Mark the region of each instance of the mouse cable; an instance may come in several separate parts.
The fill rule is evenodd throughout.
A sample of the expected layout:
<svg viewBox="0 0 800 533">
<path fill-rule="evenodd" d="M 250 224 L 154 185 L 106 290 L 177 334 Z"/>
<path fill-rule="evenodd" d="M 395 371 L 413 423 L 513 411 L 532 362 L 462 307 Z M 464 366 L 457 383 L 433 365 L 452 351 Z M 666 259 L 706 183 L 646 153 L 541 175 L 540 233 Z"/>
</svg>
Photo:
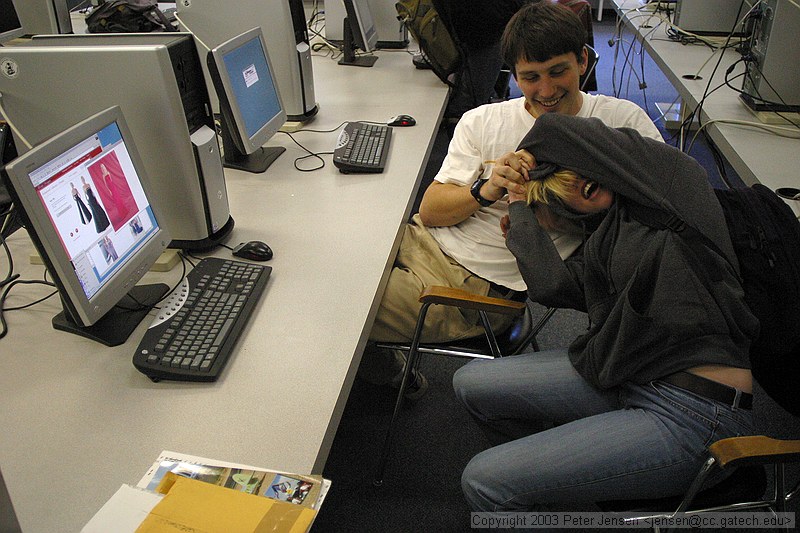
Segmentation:
<svg viewBox="0 0 800 533">
<path fill-rule="evenodd" d="M 0 243 L 4 249 L 6 253 L 8 261 L 8 272 L 5 278 L 0 281 L 0 289 L 4 286 L 18 278 L 19 276 L 18 274 L 14 274 L 14 268 L 13 257 L 7 243 L 5 238 L 1 232 L 0 235 Z"/>
<path fill-rule="evenodd" d="M 739 61 L 745 62 L 747 66 L 745 72 L 740 75 L 752 79 L 752 74 L 748 68 L 751 64 L 757 72 L 758 76 L 766 83 L 768 87 L 778 98 L 781 102 L 771 101 L 763 98 L 757 89 L 757 95 L 751 94 L 732 85 L 728 77 L 733 69 L 733 66 L 726 71 L 725 78 L 725 82 L 728 87 L 735 92 L 741 95 L 746 95 L 760 104 L 773 108 L 788 105 L 779 93 L 770 82 L 764 73 L 756 62 L 750 62 L 744 58 Z M 774 111 L 768 108 L 766 111 L 773 113 L 796 128 L 800 129 L 800 122 L 793 120 L 791 114 L 797 112 L 785 111 Z"/>
<path fill-rule="evenodd" d="M 19 284 L 38 284 L 55 287 L 53 283 L 42 280 L 28 280 L 14 279 L 6 284 L 0 297 L 0 340 L 8 334 L 8 326 L 4 314 L 5 311 L 10 311 L 26 309 L 44 301 L 59 293 L 57 290 L 33 302 L 23 305 L 15 307 L 5 308 L 5 302 L 9 292 L 13 287 Z"/>
<path fill-rule="evenodd" d="M 297 141 L 291 133 L 287 132 L 279 132 L 286 135 L 299 147 L 307 153 L 307 155 L 295 158 L 293 162 L 295 169 L 301 172 L 310 172 L 319 170 L 325 167 L 325 160 L 320 156 L 325 155 L 332 155 L 334 152 L 323 152 L 315 153 L 310 150 Z M 313 157 L 320 161 L 319 165 L 312 168 L 301 168 L 298 163 L 304 160 Z M 328 131 L 308 130 L 298 130 L 300 131 L 304 131 L 324 133 L 330 133 L 338 130 L 342 125 L 333 130 Z"/>
</svg>

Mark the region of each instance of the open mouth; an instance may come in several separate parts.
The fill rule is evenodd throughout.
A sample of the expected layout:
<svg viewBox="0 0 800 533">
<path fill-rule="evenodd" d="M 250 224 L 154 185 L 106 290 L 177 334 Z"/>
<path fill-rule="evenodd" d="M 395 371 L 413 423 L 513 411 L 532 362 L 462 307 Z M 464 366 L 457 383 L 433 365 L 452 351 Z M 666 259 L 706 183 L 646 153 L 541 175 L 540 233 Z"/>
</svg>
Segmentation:
<svg viewBox="0 0 800 533">
<path fill-rule="evenodd" d="M 549 108 L 555 106 L 560 102 L 563 97 L 563 96 L 557 98 L 546 100 L 537 99 L 536 102 L 543 107 Z"/>
<path fill-rule="evenodd" d="M 593 194 L 598 190 L 600 186 L 596 181 L 588 180 L 584 185 L 581 190 L 581 194 L 584 199 L 590 199 Z"/>
</svg>

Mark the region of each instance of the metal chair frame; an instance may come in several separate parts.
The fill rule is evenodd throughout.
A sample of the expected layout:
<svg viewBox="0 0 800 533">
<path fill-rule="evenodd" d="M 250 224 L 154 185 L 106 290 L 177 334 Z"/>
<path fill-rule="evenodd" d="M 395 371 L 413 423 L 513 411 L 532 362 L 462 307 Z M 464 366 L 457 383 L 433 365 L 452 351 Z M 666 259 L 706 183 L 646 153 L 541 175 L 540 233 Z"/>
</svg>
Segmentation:
<svg viewBox="0 0 800 533">
<path fill-rule="evenodd" d="M 536 336 L 546 324 L 555 312 L 556 308 L 549 308 L 530 330 L 508 354 L 503 354 L 496 337 L 491 327 L 487 312 L 523 316 L 528 310 L 527 303 L 499 298 L 477 296 L 461 290 L 435 286 L 426 288 L 420 295 L 421 308 L 417 320 L 411 345 L 400 343 L 377 343 L 378 348 L 397 349 L 408 353 L 403 370 L 403 375 L 392 415 L 383 445 L 379 464 L 374 482 L 377 487 L 381 485 L 390 454 L 392 439 L 396 423 L 413 370 L 417 365 L 420 354 L 430 354 L 466 358 L 492 359 L 506 355 L 516 355 L 529 345 L 537 352 Z M 445 343 L 421 343 L 421 338 L 427 313 L 431 305 L 450 305 L 478 311 L 488 346 L 488 352 Z"/>
</svg>

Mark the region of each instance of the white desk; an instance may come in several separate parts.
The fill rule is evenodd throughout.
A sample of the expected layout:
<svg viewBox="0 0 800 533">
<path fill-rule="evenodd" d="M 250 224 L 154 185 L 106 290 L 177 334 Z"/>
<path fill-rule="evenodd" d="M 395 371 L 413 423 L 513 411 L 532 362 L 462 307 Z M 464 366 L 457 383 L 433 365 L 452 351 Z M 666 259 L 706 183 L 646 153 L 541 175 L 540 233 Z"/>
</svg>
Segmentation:
<svg viewBox="0 0 800 533">
<path fill-rule="evenodd" d="M 796 169 L 800 167 L 800 139 L 788 139 L 753 127 L 716 123 L 707 128 L 709 135 L 720 150 L 745 183 L 750 184 L 759 182 L 773 189 L 786 186 L 799 187 L 800 181 Z M 640 5 L 638 0 L 614 0 L 616 10 L 626 26 L 632 31 L 638 43 L 643 43 L 645 49 L 676 89 L 686 105 L 693 109 L 703 97 L 711 75 L 717 63 L 718 54 L 706 63 L 712 53 L 708 47 L 701 45 L 685 45 L 667 40 L 663 26 L 654 30 L 658 20 L 632 10 Z M 702 122 L 720 119 L 759 122 L 740 100 L 736 92 L 726 86 L 707 96 L 702 109 Z M 711 90 L 724 82 L 725 71 L 739 56 L 734 50 L 727 50 L 711 82 Z M 731 74 L 731 78 L 745 71 L 741 62 Z M 683 78 L 687 75 L 701 75 L 700 81 Z M 732 82 L 735 87 L 741 87 L 742 81 L 741 77 Z"/>
<path fill-rule="evenodd" d="M 153 383 L 132 367 L 131 356 L 150 319 L 144 321 L 125 345 L 112 349 L 50 328 L 50 319 L 61 308 L 55 299 L 26 310 L 6 313 L 10 332 L 0 343 L 0 464 L 24 532 L 78 531 L 123 482 L 135 484 L 163 449 L 288 471 L 320 473 L 326 460 L 401 236 L 446 99 L 446 88 L 428 71 L 414 70 L 409 54 L 384 51 L 373 68 L 344 67 L 322 57 L 314 57 L 315 88 L 321 111 L 308 129 L 333 129 L 345 120 L 385 121 L 394 114 L 407 113 L 418 119 L 415 127 L 395 129 L 386 173 L 374 175 L 341 175 L 327 156 L 325 169 L 305 174 L 294 170 L 293 159 L 306 154 L 281 133 L 270 142 L 288 148 L 264 175 L 226 171 L 231 210 L 236 226 L 228 244 L 254 239 L 264 240 L 274 249 L 273 272 L 264 296 L 220 381 L 211 384 Z M 22 230 L 10 239 L 17 270 L 26 278 L 41 278 L 42 269 L 27 264 L 32 245 Z M 320 134 L 300 131 L 294 137 L 313 151 L 332 151 L 337 133 Z M 25 302 L 47 292 L 22 286 L 14 288 L 8 306 Z M 167 275 L 150 273 L 146 279 L 177 282 L 181 269 L 177 267 Z M 8 269 L 5 254 L 0 252 L 0 273 Z M 230 257 L 223 248 L 216 255 Z"/>
</svg>

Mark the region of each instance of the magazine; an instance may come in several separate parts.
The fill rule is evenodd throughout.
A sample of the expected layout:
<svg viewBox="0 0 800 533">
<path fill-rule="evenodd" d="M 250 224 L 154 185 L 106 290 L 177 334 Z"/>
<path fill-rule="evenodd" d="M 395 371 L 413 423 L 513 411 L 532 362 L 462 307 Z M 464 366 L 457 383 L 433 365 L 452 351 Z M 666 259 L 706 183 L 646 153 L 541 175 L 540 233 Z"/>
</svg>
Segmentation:
<svg viewBox="0 0 800 533">
<path fill-rule="evenodd" d="M 319 510 L 332 482 L 317 475 L 307 475 L 281 472 L 262 468 L 220 461 L 168 451 L 163 451 L 136 486 L 153 492 L 167 471 L 178 475 L 253 494 L 314 509 Z"/>
</svg>

